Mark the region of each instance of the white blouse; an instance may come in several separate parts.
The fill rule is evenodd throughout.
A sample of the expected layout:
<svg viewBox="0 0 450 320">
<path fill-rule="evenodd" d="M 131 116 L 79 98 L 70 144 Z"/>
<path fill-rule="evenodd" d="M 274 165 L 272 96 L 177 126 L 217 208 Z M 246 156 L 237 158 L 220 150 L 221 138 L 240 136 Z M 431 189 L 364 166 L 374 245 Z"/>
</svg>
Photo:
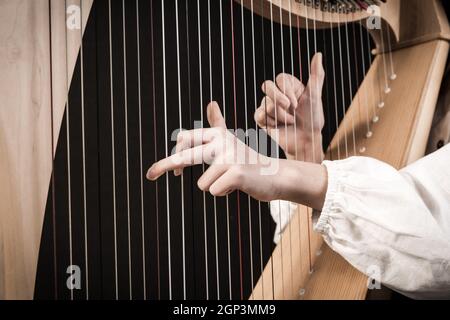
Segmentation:
<svg viewBox="0 0 450 320">
<path fill-rule="evenodd" d="M 394 290 L 412 298 L 423 299 L 450 299 L 450 144 L 442 149 L 402 170 L 398 171 L 386 164 L 370 158 L 356 157 L 340 161 L 324 161 L 328 171 L 328 189 L 324 206 L 322 212 L 314 214 L 314 229 L 323 235 L 325 242 L 334 250 L 360 271 Z M 291 204 L 272 202 L 271 206 L 273 219 L 277 222 L 275 242 L 289 220 L 295 207 Z"/>
</svg>

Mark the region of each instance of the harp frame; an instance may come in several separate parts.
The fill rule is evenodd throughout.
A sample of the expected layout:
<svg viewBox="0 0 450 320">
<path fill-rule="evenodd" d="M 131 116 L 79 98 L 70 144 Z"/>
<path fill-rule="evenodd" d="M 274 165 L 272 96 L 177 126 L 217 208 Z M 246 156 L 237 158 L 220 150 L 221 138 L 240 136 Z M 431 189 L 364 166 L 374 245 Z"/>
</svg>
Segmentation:
<svg viewBox="0 0 450 320">
<path fill-rule="evenodd" d="M 64 111 L 66 86 L 66 62 L 70 67 L 69 80 L 73 71 L 80 44 L 75 35 L 68 40 L 72 53 L 67 58 L 59 47 L 66 41 L 63 30 L 54 29 L 49 38 L 49 27 L 65 21 L 59 14 L 63 1 L 0 1 L 0 24 L 5 33 L 0 35 L 8 44 L 5 48 L 7 62 L 0 67 L 4 75 L 0 80 L 0 86 L 6 98 L 0 114 L 0 209 L 0 299 L 32 299 L 48 187 L 52 174 L 52 163 Z M 386 161 L 398 169 L 421 157 L 425 151 L 428 134 L 449 49 L 450 30 L 445 14 L 439 1 L 401 0 L 391 0 L 381 5 L 383 22 L 390 34 L 391 43 L 387 43 L 376 30 L 372 34 L 377 46 L 377 55 L 327 153 L 335 152 L 344 142 L 338 138 L 348 134 L 349 124 L 361 108 L 358 98 L 367 87 L 377 86 L 375 79 L 382 68 L 383 56 L 391 52 L 399 79 L 415 79 L 415 81 L 396 81 L 392 83 L 392 92 L 385 100 L 386 107 L 379 111 L 382 121 L 374 125 L 374 138 L 364 139 L 364 127 L 358 126 L 357 145 L 362 144 L 368 151 L 364 154 Z M 311 250 L 308 254 L 314 263 L 314 273 L 299 273 L 290 281 L 281 275 L 292 272 L 279 267 L 283 250 L 290 251 L 292 246 L 287 239 L 296 239 L 310 228 L 311 209 L 300 206 L 299 211 L 285 232 L 272 257 L 274 268 L 267 266 L 252 295 L 253 299 L 363 299 L 367 292 L 366 278 L 321 242 L 322 238 L 315 234 L 311 239 Z M 316 18 L 318 28 L 339 23 L 343 18 L 299 5 L 290 7 L 290 0 L 266 0 L 265 5 L 281 6 L 284 15 L 299 15 L 303 28 L 305 19 Z M 83 0 L 83 31 L 94 0 Z M 367 14 L 362 12 L 352 15 L 353 22 L 367 18 Z M 294 264 L 306 266 L 300 255 L 293 254 Z M 267 282 L 267 273 L 274 274 L 276 283 Z M 38 12 L 48 12 L 51 4 L 52 17 L 41 16 Z M 78 4 L 81 0 L 68 0 L 67 4 Z M 53 117 L 49 117 L 47 111 L 54 107 Z M 405 121 L 398 123 L 397 118 L 406 115 Z M 275 14 L 274 20 L 286 21 Z M 258 7 L 254 7 L 255 12 L 264 12 Z M 392 136 L 398 139 L 394 142 L 388 140 Z M 243 2 L 249 8 L 250 0 Z"/>
</svg>

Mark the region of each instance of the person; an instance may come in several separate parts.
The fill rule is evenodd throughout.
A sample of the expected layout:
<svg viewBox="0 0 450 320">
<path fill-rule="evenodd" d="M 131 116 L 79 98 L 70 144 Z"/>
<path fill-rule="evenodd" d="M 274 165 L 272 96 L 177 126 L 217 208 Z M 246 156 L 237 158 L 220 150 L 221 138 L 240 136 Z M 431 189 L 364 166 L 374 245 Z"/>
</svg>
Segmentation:
<svg viewBox="0 0 450 320">
<path fill-rule="evenodd" d="M 324 123 L 321 94 L 324 78 L 321 53 L 312 58 L 310 78 L 306 87 L 292 75 L 280 74 L 275 81 L 266 81 L 262 86 L 265 96 L 260 108 L 255 113 L 255 121 L 273 137 L 286 154 L 287 159 L 272 158 L 261 154 L 246 145 L 227 129 L 218 104 L 212 101 L 207 108 L 207 117 L 211 127 L 179 132 L 175 154 L 152 165 L 147 174 L 148 180 L 155 180 L 167 172 L 173 171 L 179 176 L 184 168 L 205 162 L 210 165 L 198 181 L 199 188 L 216 196 L 224 196 L 236 190 L 240 190 L 261 201 L 284 201 L 306 205 L 314 209 L 314 230 L 322 234 L 327 244 L 361 272 L 365 273 L 374 265 L 381 271 L 379 281 L 388 287 L 409 297 L 419 299 L 450 299 L 450 145 L 444 146 L 439 150 L 399 171 L 380 161 L 365 157 L 355 157 L 338 161 L 323 161 L 321 133 Z M 269 167 L 277 169 L 275 174 L 268 174 L 264 171 Z M 277 221 L 279 225 L 288 222 L 289 216 L 283 221 Z"/>
</svg>

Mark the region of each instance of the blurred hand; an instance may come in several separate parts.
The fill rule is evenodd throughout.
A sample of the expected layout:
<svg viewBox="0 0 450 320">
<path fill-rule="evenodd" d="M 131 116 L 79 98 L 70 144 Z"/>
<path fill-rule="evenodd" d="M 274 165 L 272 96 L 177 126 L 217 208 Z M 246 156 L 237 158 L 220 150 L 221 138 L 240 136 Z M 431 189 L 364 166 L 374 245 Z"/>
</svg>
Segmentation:
<svg viewBox="0 0 450 320">
<path fill-rule="evenodd" d="M 276 83 L 269 80 L 263 83 L 262 90 L 266 95 L 263 99 L 260 106 L 255 113 L 255 120 L 260 127 L 266 130 L 271 137 L 275 140 L 283 150 L 289 159 L 293 159 L 319 163 L 323 161 L 322 136 L 321 132 L 324 126 L 324 117 L 322 99 L 322 92 L 325 74 L 322 63 L 322 53 L 317 53 L 313 58 L 311 64 L 311 74 L 308 83 L 306 87 L 294 76 L 287 74 L 279 74 L 276 79 Z M 275 133 L 278 128 L 278 135 Z"/>
</svg>

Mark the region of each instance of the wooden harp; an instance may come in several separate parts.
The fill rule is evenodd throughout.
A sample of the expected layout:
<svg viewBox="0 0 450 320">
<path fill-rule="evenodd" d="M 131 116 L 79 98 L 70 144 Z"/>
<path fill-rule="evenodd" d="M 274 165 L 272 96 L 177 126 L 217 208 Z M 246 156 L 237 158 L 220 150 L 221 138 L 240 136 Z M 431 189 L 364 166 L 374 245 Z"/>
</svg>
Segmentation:
<svg viewBox="0 0 450 320">
<path fill-rule="evenodd" d="M 338 122 L 338 129 L 329 128 L 328 159 L 339 159 L 355 155 L 372 156 L 399 168 L 423 156 L 448 53 L 449 25 L 439 1 L 402 0 L 370 1 L 225 0 L 195 1 L 172 0 L 140 1 L 66 0 L 0 1 L 1 58 L 0 91 L 3 97 L 0 112 L 0 299 L 54 298 L 59 299 L 191 299 L 365 299 L 367 291 L 367 278 L 330 250 L 311 229 L 311 210 L 301 207 L 286 228 L 279 245 L 274 248 L 268 207 L 240 194 L 224 199 L 213 199 L 195 190 L 195 180 L 202 173 L 202 168 L 193 169 L 182 183 L 170 177 L 159 185 L 147 185 L 142 179 L 144 167 L 170 151 L 170 131 L 179 127 L 191 128 L 193 120 L 204 120 L 201 106 L 212 98 L 221 102 L 230 126 L 252 127 L 251 115 L 260 98 L 259 83 L 285 70 L 307 80 L 307 66 L 312 54 L 320 48 L 325 49 L 326 73 L 339 77 L 327 85 L 323 98 L 330 124 Z M 379 18 L 379 28 L 365 29 L 367 18 Z M 365 11 L 371 5 L 378 5 L 380 17 Z"/>
</svg>

